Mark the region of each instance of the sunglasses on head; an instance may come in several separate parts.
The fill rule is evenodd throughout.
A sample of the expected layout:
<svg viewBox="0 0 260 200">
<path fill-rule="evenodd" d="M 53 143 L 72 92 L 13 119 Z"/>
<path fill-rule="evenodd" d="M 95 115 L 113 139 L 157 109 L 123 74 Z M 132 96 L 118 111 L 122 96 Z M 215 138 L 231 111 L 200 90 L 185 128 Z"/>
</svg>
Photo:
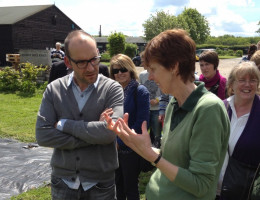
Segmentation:
<svg viewBox="0 0 260 200">
<path fill-rule="evenodd" d="M 126 68 L 121 68 L 119 69 L 112 69 L 112 73 L 114 74 L 118 74 L 120 70 L 121 73 L 129 72 L 128 71 Z"/>
</svg>

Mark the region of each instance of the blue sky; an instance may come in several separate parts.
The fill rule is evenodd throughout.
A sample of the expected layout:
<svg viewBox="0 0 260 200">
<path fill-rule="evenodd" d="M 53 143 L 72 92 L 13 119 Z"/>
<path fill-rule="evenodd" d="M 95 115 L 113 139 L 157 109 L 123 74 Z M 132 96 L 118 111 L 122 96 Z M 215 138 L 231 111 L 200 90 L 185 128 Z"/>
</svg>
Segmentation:
<svg viewBox="0 0 260 200">
<path fill-rule="evenodd" d="M 108 35 L 114 31 L 123 33 L 130 36 L 143 36 L 144 32 L 142 24 L 154 13 L 162 10 L 176 16 L 184 10 L 184 7 L 191 8 L 196 8 L 208 20 L 212 36 L 220 36 L 226 34 L 245 37 L 256 36 L 260 36 L 260 34 L 255 32 L 260 26 L 257 24 L 260 19 L 260 0 L 73 0 L 6 0 L 0 0 L 0 6 L 36 5 L 54 4 L 84 30 L 93 35 L 98 35 L 100 24 L 102 28 L 102 35 Z"/>
</svg>

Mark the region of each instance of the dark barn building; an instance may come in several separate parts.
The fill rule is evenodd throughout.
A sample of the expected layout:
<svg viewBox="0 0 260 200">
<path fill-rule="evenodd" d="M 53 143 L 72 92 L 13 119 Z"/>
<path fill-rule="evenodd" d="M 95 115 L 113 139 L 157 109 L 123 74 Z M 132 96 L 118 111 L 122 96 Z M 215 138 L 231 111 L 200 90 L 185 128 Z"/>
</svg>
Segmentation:
<svg viewBox="0 0 260 200">
<path fill-rule="evenodd" d="M 6 54 L 11 54 L 18 53 L 20 49 L 38 49 L 55 48 L 55 43 L 59 42 L 63 43 L 65 38 L 69 32 L 75 29 L 81 29 L 78 25 L 69 18 L 58 8 L 54 5 L 36 5 L 34 6 L 22 6 L 4 7 L 0 7 L 0 66 L 4 66 L 11 63 L 6 63 Z"/>
</svg>

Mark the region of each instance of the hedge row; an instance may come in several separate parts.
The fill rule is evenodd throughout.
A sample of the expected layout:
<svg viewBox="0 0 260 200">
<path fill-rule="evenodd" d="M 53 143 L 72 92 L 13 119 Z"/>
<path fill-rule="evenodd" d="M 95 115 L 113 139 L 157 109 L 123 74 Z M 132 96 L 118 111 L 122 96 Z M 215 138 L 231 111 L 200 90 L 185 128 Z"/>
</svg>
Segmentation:
<svg viewBox="0 0 260 200">
<path fill-rule="evenodd" d="M 33 94 L 35 93 L 37 88 L 40 88 L 45 89 L 47 82 L 43 84 L 38 82 L 37 79 L 40 74 L 45 73 L 46 70 L 48 70 L 48 67 L 42 67 L 34 66 L 33 64 L 29 63 L 24 63 L 19 65 L 19 69 L 17 70 L 16 70 L 11 67 L 5 67 L 1 69 L 0 74 L 0 91 L 9 92 L 14 92 L 18 91 L 20 92 Z"/>
</svg>

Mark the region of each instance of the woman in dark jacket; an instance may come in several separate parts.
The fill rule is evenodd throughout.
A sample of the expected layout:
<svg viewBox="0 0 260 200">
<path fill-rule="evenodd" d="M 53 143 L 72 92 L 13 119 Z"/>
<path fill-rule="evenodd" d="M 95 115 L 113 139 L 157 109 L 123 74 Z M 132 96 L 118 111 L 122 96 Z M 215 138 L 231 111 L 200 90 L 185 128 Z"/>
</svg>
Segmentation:
<svg viewBox="0 0 260 200">
<path fill-rule="evenodd" d="M 141 126 L 143 121 L 149 121 L 149 92 L 145 86 L 141 85 L 137 82 L 138 75 L 134 64 L 131 59 L 127 56 L 122 54 L 118 54 L 111 59 L 110 64 L 110 74 L 111 78 L 119 82 L 124 90 L 124 113 L 129 113 L 129 118 L 128 123 L 129 127 L 139 133 L 142 133 Z M 117 139 L 118 149 L 119 167 L 116 171 L 116 180 L 117 196 L 117 200 L 139 200 L 138 182 L 138 178 L 140 173 L 140 163 L 141 157 L 137 154 L 131 149 L 125 145 L 123 141 L 118 137 Z"/>
</svg>

